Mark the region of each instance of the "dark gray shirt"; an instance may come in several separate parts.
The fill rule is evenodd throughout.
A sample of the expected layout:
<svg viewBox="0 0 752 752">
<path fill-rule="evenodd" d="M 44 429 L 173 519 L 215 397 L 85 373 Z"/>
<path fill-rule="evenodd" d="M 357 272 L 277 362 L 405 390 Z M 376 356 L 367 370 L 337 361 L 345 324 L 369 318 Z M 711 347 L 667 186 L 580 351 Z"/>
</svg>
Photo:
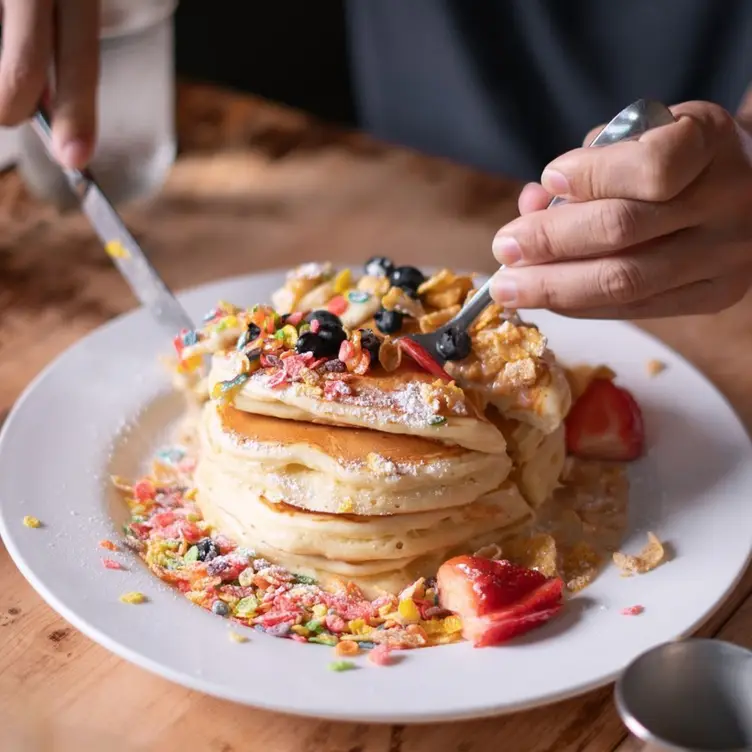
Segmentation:
<svg viewBox="0 0 752 752">
<path fill-rule="evenodd" d="M 636 98 L 656 98 L 668 104 L 695 99 L 714 101 L 735 112 L 752 80 L 752 0 L 350 0 L 347 4 L 354 91 L 362 125 L 378 137 L 510 176 L 535 180 L 547 162 L 579 144 L 589 129 L 609 119 Z"/>
</svg>

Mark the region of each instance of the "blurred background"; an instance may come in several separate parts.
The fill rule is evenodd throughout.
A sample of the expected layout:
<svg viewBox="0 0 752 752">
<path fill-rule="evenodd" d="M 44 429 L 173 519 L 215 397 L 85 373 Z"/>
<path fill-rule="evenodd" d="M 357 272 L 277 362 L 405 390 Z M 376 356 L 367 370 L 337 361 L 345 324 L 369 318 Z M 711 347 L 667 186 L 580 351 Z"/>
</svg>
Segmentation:
<svg viewBox="0 0 752 752">
<path fill-rule="evenodd" d="M 205 0 L 181 0 L 176 15 L 176 60 L 178 76 L 227 86 L 255 94 L 305 110 L 324 119 L 347 125 L 357 125 L 347 52 L 345 0 L 327 0 L 316 2 L 292 2 L 254 3 L 253 12 L 235 13 L 229 24 L 227 15 L 220 12 L 208 13 Z"/>
</svg>

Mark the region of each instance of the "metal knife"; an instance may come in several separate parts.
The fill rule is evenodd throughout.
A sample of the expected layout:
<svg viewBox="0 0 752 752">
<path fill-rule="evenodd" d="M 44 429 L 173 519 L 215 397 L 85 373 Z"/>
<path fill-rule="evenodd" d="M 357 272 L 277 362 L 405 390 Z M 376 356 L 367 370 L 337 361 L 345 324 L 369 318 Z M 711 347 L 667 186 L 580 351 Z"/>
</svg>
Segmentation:
<svg viewBox="0 0 752 752">
<path fill-rule="evenodd" d="M 143 250 L 129 231 L 110 202 L 97 184 L 90 172 L 61 168 L 72 190 L 79 200 L 82 209 L 112 260 L 137 298 L 152 314 L 158 323 L 169 330 L 171 337 L 182 330 L 195 328 L 192 320 L 151 264 Z M 50 122 L 45 110 L 41 106 L 31 120 L 31 124 L 52 158 L 52 143 Z"/>
</svg>

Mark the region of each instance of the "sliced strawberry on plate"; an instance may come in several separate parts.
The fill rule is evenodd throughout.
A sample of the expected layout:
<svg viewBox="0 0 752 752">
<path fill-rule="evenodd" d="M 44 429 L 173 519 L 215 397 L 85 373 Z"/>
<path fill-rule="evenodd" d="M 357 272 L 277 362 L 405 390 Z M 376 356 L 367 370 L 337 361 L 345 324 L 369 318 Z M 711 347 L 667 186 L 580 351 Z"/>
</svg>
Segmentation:
<svg viewBox="0 0 752 752">
<path fill-rule="evenodd" d="M 635 460 L 643 454 L 645 437 L 642 413 L 638 404 L 629 392 L 606 379 L 594 379 L 572 407 L 565 421 L 567 448 L 570 454 L 585 459 L 623 461 Z"/>
<path fill-rule="evenodd" d="M 444 562 L 437 574 L 440 604 L 444 608 L 457 614 L 463 622 L 463 636 L 477 648 L 501 643 L 541 625 L 558 613 L 562 606 L 563 582 L 558 578 L 548 578 L 539 572 L 521 567 L 503 559 L 499 561 L 473 556 L 460 556 Z"/>
</svg>

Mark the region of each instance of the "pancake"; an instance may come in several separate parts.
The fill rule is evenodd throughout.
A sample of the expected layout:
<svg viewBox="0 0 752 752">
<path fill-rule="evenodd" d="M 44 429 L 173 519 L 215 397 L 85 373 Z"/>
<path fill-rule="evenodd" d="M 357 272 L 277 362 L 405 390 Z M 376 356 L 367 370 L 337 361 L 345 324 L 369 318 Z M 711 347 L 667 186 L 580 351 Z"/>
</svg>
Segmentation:
<svg viewBox="0 0 752 752">
<path fill-rule="evenodd" d="M 559 486 L 566 458 L 565 431 L 563 423 L 557 430 L 545 437 L 531 458 L 523 462 L 516 468 L 514 476 L 526 500 L 534 507 L 538 507 L 552 497 L 553 493 Z"/>
<path fill-rule="evenodd" d="M 227 531 L 228 524 L 235 535 L 240 535 L 243 545 L 256 549 L 267 546 L 296 555 L 314 556 L 333 561 L 361 564 L 380 561 L 412 559 L 461 544 L 488 530 L 497 530 L 532 518 L 532 513 L 516 486 L 509 482 L 497 490 L 468 505 L 443 510 L 384 516 L 361 516 L 346 514 L 328 514 L 305 511 L 284 503 L 272 503 L 254 492 L 235 496 L 223 481 L 223 476 L 206 472 L 199 464 L 196 474 L 197 501 L 205 517 L 223 520 L 222 530 Z"/>
<path fill-rule="evenodd" d="M 279 368 L 259 368 L 232 395 L 232 405 L 239 410 L 282 419 L 363 428 L 394 434 L 413 435 L 490 454 L 504 454 L 506 449 L 504 437 L 474 406 L 461 390 L 425 372 L 406 359 L 399 369 L 391 373 L 378 369 L 361 376 L 352 374 L 339 391 L 329 391 L 328 381 L 309 370 L 299 380 L 277 382 Z M 221 392 L 221 385 L 231 383 L 238 375 L 238 357 L 236 352 L 222 352 L 214 355 L 209 376 L 209 388 L 212 393 Z"/>
<path fill-rule="evenodd" d="M 503 433 L 507 442 L 507 449 L 514 466 L 511 476 L 519 486 L 522 493 L 529 504 L 536 508 L 550 498 L 559 486 L 566 458 L 565 426 L 562 422 L 557 429 L 547 434 L 527 423 L 503 417 L 493 406 L 487 410 L 488 417 Z"/>
<path fill-rule="evenodd" d="M 499 543 L 524 531 L 531 522 L 532 513 L 513 484 L 507 482 L 499 491 L 484 498 L 479 516 L 457 514 L 468 507 L 450 511 L 442 517 L 440 513 L 425 513 L 395 517 L 358 517 L 350 515 L 325 515 L 303 512 L 292 507 L 259 502 L 228 510 L 227 497 L 222 491 L 202 483 L 196 499 L 207 522 L 258 554 L 296 573 L 314 577 L 323 587 L 334 588 L 339 583 L 351 582 L 360 587 L 369 598 L 384 592 L 396 593 L 420 577 L 432 577 L 442 562 L 454 555 L 473 552 L 489 544 Z M 451 530 L 454 520 L 461 522 L 463 534 L 472 533 L 470 537 L 462 538 Z M 336 552 L 355 556 L 356 560 L 330 558 Z M 383 554 L 389 558 L 375 558 Z"/>
<path fill-rule="evenodd" d="M 203 408 L 200 430 L 201 443 L 200 466 L 203 476 L 218 484 L 233 497 L 262 497 L 273 503 L 285 501 L 299 508 L 317 512 L 338 513 L 346 512 L 363 515 L 406 514 L 466 505 L 496 488 L 505 480 L 511 468 L 511 460 L 505 455 L 485 454 L 417 437 L 382 433 L 364 429 L 334 427 L 276 419 L 210 403 Z"/>
</svg>

